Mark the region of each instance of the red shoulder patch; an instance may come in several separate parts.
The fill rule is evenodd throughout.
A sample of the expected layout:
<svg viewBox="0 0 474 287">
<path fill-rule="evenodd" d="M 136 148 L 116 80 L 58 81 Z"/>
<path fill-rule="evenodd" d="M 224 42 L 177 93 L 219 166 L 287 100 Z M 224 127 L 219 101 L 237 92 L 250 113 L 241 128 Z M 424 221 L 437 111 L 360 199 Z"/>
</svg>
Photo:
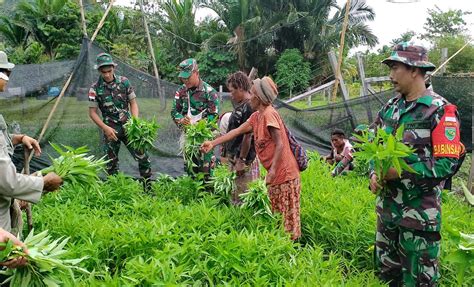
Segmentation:
<svg viewBox="0 0 474 287">
<path fill-rule="evenodd" d="M 444 157 L 459 158 L 462 151 L 462 145 L 460 141 L 460 125 L 458 120 L 456 116 L 456 112 L 457 106 L 450 104 L 444 107 L 445 112 L 443 116 L 438 124 L 432 133 L 432 137 L 433 153 L 434 157 Z"/>
</svg>

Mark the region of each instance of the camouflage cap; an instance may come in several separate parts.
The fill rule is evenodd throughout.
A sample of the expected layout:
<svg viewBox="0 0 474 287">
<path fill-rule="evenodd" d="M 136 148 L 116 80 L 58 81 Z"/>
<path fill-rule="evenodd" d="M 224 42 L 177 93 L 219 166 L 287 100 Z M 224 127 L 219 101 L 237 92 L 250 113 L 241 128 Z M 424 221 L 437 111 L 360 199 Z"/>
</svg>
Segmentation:
<svg viewBox="0 0 474 287">
<path fill-rule="evenodd" d="M 186 79 L 190 77 L 193 71 L 197 70 L 198 67 L 197 64 L 196 60 L 192 58 L 187 58 L 189 59 L 184 60 L 180 63 L 178 68 L 179 72 L 179 73 L 178 77 Z"/>
<path fill-rule="evenodd" d="M 422 68 L 428 71 L 433 71 L 436 67 L 434 64 L 428 61 L 427 51 L 424 47 L 407 42 L 403 42 L 396 45 L 392 48 L 392 53 L 389 57 L 382 61 L 382 63 L 389 65 L 389 63 L 394 61 L 403 63 L 409 66 Z"/>
<path fill-rule="evenodd" d="M 110 54 L 106 53 L 101 53 L 97 55 L 96 59 L 96 63 L 95 68 L 98 69 L 104 66 L 117 66 L 117 64 L 113 62 L 112 56 Z"/>
</svg>

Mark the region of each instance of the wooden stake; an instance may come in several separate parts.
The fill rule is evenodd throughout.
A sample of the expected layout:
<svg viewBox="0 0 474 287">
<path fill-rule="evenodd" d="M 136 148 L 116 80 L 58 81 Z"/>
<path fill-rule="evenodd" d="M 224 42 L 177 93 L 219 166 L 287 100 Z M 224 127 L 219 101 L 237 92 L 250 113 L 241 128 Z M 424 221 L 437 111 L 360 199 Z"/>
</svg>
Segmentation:
<svg viewBox="0 0 474 287">
<path fill-rule="evenodd" d="M 88 37 L 87 32 L 87 28 L 86 24 L 85 15 L 84 9 L 83 2 L 84 1 L 80 0 L 79 1 L 81 16 L 81 20 L 82 24 L 83 34 L 85 37 Z"/>
<path fill-rule="evenodd" d="M 114 1 L 115 0 L 110 0 L 109 5 L 106 10 L 96 29 L 91 39 L 90 44 L 94 41 L 98 33 L 104 24 L 105 20 L 113 5 Z"/>
<path fill-rule="evenodd" d="M 341 69 L 343 54 L 345 38 L 345 34 L 347 29 L 348 23 L 350 6 L 351 0 L 347 0 L 346 5 L 346 9 L 344 18 L 343 27 L 341 34 L 340 44 L 339 51 L 338 61 L 335 78 L 336 78 L 332 96 L 332 102 L 334 102 L 335 101 L 339 83 L 339 77 L 343 78 L 342 77 L 341 73 Z"/>
<path fill-rule="evenodd" d="M 141 11 L 143 16 L 143 20 L 146 34 L 147 35 L 148 45 L 150 53 L 152 60 L 154 72 L 155 75 L 158 88 L 158 94 L 160 98 L 160 100 L 162 104 L 162 107 L 163 111 L 166 107 L 165 106 L 165 98 L 161 88 L 160 78 L 157 66 L 155 57 L 151 38 L 147 22 L 145 13 L 143 7 L 143 0 L 139 1 Z"/>
</svg>

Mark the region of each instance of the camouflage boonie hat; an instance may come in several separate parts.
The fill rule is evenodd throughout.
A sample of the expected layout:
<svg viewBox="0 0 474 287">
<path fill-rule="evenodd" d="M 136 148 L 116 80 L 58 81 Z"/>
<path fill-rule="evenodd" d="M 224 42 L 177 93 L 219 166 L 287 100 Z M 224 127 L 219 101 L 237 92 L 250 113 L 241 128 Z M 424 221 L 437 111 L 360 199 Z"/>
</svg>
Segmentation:
<svg viewBox="0 0 474 287">
<path fill-rule="evenodd" d="M 189 78 L 194 70 L 197 70 L 197 64 L 196 60 L 192 58 L 188 58 L 180 63 L 178 68 L 179 72 L 179 73 L 178 77 L 186 79 Z"/>
<path fill-rule="evenodd" d="M 106 53 L 99 53 L 96 58 L 96 62 L 95 69 L 98 69 L 104 66 L 117 66 L 117 64 L 113 62 L 112 56 L 110 54 Z"/>
<path fill-rule="evenodd" d="M 392 53 L 389 57 L 382 61 L 382 63 L 389 65 L 390 62 L 394 61 L 403 63 L 409 66 L 422 68 L 428 71 L 433 71 L 436 67 L 434 64 L 428 61 L 427 51 L 424 47 L 416 45 L 407 42 L 403 42 L 396 45 L 392 48 Z"/>
</svg>

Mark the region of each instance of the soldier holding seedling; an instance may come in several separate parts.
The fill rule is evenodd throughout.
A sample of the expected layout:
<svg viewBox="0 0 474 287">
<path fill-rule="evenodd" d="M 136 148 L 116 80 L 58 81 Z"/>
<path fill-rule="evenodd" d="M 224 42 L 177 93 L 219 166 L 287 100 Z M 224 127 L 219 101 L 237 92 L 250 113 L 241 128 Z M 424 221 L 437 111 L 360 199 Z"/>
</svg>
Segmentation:
<svg viewBox="0 0 474 287">
<path fill-rule="evenodd" d="M 379 277 L 393 286 L 435 286 L 440 276 L 439 270 L 441 214 L 441 193 L 446 179 L 454 174 L 463 148 L 460 138 L 460 125 L 456 108 L 444 98 L 425 87 L 425 75 L 427 71 L 435 70 L 435 66 L 428 61 L 426 48 L 409 43 L 402 43 L 395 46 L 391 55 L 382 62 L 390 67 L 390 78 L 398 95 L 390 100 L 380 111 L 373 127 L 382 129 L 393 134 L 400 125 L 404 124 L 403 142 L 415 150 L 413 154 L 403 160 L 417 173 L 403 171 L 400 176 L 395 168 L 391 167 L 384 179 L 380 179 L 372 172 L 370 176 L 370 187 L 373 193 L 380 189 L 376 201 L 377 229 L 375 247 L 375 259 Z"/>
<path fill-rule="evenodd" d="M 131 116 L 138 117 L 139 111 L 135 93 L 128 79 L 125 77 L 115 74 L 115 69 L 117 65 L 109 54 L 105 53 L 100 53 L 96 59 L 97 64 L 96 67 L 100 74 L 99 79 L 92 86 L 89 91 L 89 116 L 103 132 L 104 136 L 104 149 L 108 157 L 107 171 L 109 175 L 117 173 L 119 168 L 119 160 L 118 156 L 121 143 L 123 142 L 131 154 L 138 163 L 140 174 L 147 183 L 152 174 L 150 161 L 146 152 L 136 150 L 129 146 L 127 137 L 125 133 L 124 125 L 129 120 Z M 102 114 L 102 119 L 98 116 L 97 109 L 98 107 Z"/>
<path fill-rule="evenodd" d="M 190 58 L 181 62 L 178 68 L 179 72 L 178 76 L 183 84 L 176 92 L 172 107 L 171 116 L 178 127 L 184 130 L 184 126 L 194 124 L 203 119 L 212 120 L 217 119 L 219 103 L 217 92 L 208 84 L 200 78 L 198 66 L 195 59 Z M 186 170 L 188 174 L 193 174 L 201 172 L 205 174 L 209 174 L 212 168 L 214 156 L 212 152 L 204 154 L 203 158 L 194 158 L 193 161 L 197 167 L 192 170 Z"/>
</svg>

